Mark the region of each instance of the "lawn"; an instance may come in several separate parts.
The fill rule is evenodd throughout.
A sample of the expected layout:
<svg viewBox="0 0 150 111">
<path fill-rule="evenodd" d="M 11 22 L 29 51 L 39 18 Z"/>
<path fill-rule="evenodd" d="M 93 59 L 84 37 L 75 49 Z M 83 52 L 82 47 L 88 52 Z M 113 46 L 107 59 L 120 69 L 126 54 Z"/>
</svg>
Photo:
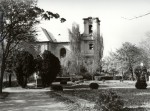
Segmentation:
<svg viewBox="0 0 150 111">
<path fill-rule="evenodd" d="M 83 99 L 88 101 L 92 103 L 94 103 L 97 99 L 100 92 L 103 91 L 110 90 L 115 92 L 122 98 L 124 102 L 124 106 L 133 110 L 138 111 L 143 111 L 150 110 L 150 88 L 144 89 L 145 90 L 136 89 L 134 85 L 135 85 L 135 81 L 126 81 L 122 82 L 118 81 L 107 81 L 103 83 L 101 81 L 96 83 L 100 84 L 98 85 L 100 86 L 98 90 L 91 90 L 88 86 L 90 82 L 85 82 L 80 84 L 74 85 L 72 86 L 68 84 L 63 86 L 65 90 L 63 92 L 59 92 L 60 95 L 65 95 L 65 97 L 78 97 L 79 99 Z M 149 82 L 148 85 L 150 85 Z"/>
<path fill-rule="evenodd" d="M 65 104 L 62 108 L 66 107 L 67 105 L 67 109 L 72 109 L 68 111 L 74 111 L 73 108 L 76 107 L 77 111 L 87 111 L 82 109 L 84 108 L 91 107 L 93 107 L 99 95 L 102 91 L 105 91 L 110 90 L 115 92 L 123 99 L 124 103 L 124 107 L 129 108 L 125 111 L 149 111 L 150 109 L 150 83 L 148 83 L 148 87 L 144 90 L 140 90 L 135 88 L 135 81 L 126 81 L 122 82 L 114 80 L 108 80 L 110 81 L 105 81 L 104 83 L 101 81 L 90 81 L 78 82 L 74 83 L 70 82 L 69 81 L 67 85 L 63 85 L 64 91 L 49 91 L 49 88 L 39 89 L 23 89 L 19 87 L 15 87 L 9 88 L 7 89 L 10 89 L 10 93 L 5 93 L 8 91 L 4 89 L 6 92 L 1 95 L 0 96 L 0 100 L 3 104 L 0 104 L 5 108 L 11 108 L 11 106 L 9 107 L 5 107 L 2 105 L 4 104 L 8 104 L 4 102 L 13 102 L 10 104 L 19 104 L 11 100 L 11 96 L 18 97 L 16 100 L 22 100 L 26 101 L 26 104 L 24 104 L 24 108 L 28 107 L 32 108 L 39 108 L 39 105 L 47 104 L 47 109 L 51 109 L 50 108 L 49 104 L 51 104 L 51 107 L 57 103 L 59 104 L 60 102 Z M 92 90 L 88 87 L 91 82 L 95 82 L 99 84 L 99 89 L 97 90 Z M 59 82 L 56 82 L 55 81 L 54 85 L 57 84 L 58 86 Z M 37 102 L 35 102 L 31 101 L 35 98 Z M 19 90 L 19 93 L 13 91 Z M 42 99 L 44 103 L 41 103 L 41 99 Z M 95 111 L 93 110 L 87 110 L 90 111 Z M 81 109 L 78 108 L 82 107 L 81 108 Z M 34 105 L 37 104 L 38 104 L 38 105 Z M 57 107 L 56 108 L 58 111 Z M 84 106 L 85 103 L 85 107 Z"/>
</svg>

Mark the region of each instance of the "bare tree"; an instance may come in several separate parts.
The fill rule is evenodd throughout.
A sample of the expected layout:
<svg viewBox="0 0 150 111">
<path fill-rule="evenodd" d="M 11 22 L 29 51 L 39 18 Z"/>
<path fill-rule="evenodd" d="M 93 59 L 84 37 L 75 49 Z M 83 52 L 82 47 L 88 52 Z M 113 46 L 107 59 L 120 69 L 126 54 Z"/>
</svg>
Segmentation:
<svg viewBox="0 0 150 111">
<path fill-rule="evenodd" d="M 95 69 L 92 71 L 96 72 L 97 70 L 100 71 L 101 71 L 101 69 L 102 61 L 101 61 L 103 56 L 103 52 L 104 48 L 103 43 L 103 37 L 99 35 L 101 34 L 97 34 L 96 31 L 93 35 L 94 41 L 94 63 L 93 67 L 94 65 L 93 69 Z"/>
<path fill-rule="evenodd" d="M 81 43 L 81 36 L 79 26 L 78 24 L 74 23 L 72 26 L 72 30 L 69 30 L 69 35 L 70 43 L 70 47 L 72 51 L 71 54 L 71 62 L 70 66 L 71 64 L 70 68 L 74 73 L 79 74 L 80 72 L 80 61 L 81 55 L 80 51 L 81 53 L 81 48 L 80 43 L 81 45 L 80 41 Z"/>
</svg>

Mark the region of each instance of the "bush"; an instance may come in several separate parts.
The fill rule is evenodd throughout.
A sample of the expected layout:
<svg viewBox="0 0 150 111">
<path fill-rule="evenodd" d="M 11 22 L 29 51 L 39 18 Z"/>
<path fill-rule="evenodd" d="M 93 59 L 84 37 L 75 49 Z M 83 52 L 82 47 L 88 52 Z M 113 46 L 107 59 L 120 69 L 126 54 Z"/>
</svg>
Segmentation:
<svg viewBox="0 0 150 111">
<path fill-rule="evenodd" d="M 113 76 L 102 76 L 101 75 L 100 80 L 104 80 L 102 79 L 107 80 L 113 80 Z"/>
<path fill-rule="evenodd" d="M 139 89 L 146 89 L 147 85 L 145 75 L 146 77 L 147 71 L 146 67 L 143 67 L 137 66 L 134 71 L 134 72 L 136 75 L 137 81 L 135 85 L 136 88 Z"/>
<path fill-rule="evenodd" d="M 146 81 L 142 81 L 138 80 L 135 85 L 136 88 L 139 89 L 146 89 L 147 85 Z"/>
<path fill-rule="evenodd" d="M 43 87 L 50 86 L 52 82 L 56 79 L 56 77 L 61 71 L 61 67 L 59 59 L 49 51 L 47 50 L 46 49 L 42 55 L 43 58 L 41 66 L 39 70 L 41 78 L 42 78 L 42 83 Z"/>
<path fill-rule="evenodd" d="M 34 70 L 34 60 L 33 55 L 26 51 L 20 51 L 16 54 L 15 58 L 14 67 L 15 74 L 16 73 L 18 84 L 24 88 L 27 86 L 27 79 L 33 74 Z"/>
<path fill-rule="evenodd" d="M 81 74 L 83 78 L 83 79 L 88 80 L 92 80 L 92 75 L 91 74 L 87 72 L 88 73 Z"/>
<path fill-rule="evenodd" d="M 61 81 L 60 84 L 66 85 L 67 83 L 67 81 Z"/>
<path fill-rule="evenodd" d="M 53 85 L 53 87 L 52 85 L 50 89 L 54 91 L 63 91 L 63 87 L 60 85 Z"/>
<path fill-rule="evenodd" d="M 89 87 L 92 89 L 98 89 L 99 85 L 96 83 L 90 83 Z"/>
<path fill-rule="evenodd" d="M 68 81 L 70 81 L 70 77 L 56 77 L 55 82 Z"/>
<path fill-rule="evenodd" d="M 95 107 L 96 110 L 101 111 L 122 111 L 123 109 L 123 105 L 124 105 L 122 100 L 121 99 L 115 92 L 109 91 L 105 91 L 100 93 L 98 98 L 94 107 Z"/>
</svg>

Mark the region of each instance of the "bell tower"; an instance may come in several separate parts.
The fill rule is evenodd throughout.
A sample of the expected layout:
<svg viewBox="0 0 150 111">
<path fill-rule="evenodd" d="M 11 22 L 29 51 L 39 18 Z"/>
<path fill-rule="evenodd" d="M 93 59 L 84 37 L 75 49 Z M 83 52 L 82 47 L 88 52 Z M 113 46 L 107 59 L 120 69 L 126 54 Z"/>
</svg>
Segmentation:
<svg viewBox="0 0 150 111">
<path fill-rule="evenodd" d="M 94 56 L 94 43 L 93 32 L 95 35 L 95 33 L 100 35 L 100 22 L 99 18 L 95 18 L 90 17 L 86 18 L 83 18 L 84 24 L 84 31 L 81 38 L 81 54 L 86 58 L 90 58 L 91 60 Z"/>
<path fill-rule="evenodd" d="M 84 31 L 83 35 L 86 36 L 92 35 L 95 31 L 97 34 L 100 34 L 100 22 L 99 18 L 95 18 L 90 17 L 82 19 L 84 20 Z"/>
</svg>

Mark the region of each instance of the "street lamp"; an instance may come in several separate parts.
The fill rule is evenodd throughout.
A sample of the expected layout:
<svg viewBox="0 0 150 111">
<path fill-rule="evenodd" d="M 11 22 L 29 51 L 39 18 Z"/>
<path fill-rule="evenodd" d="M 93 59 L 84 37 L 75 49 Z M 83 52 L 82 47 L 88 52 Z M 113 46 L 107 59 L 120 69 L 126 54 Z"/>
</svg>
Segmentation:
<svg viewBox="0 0 150 111">
<path fill-rule="evenodd" d="M 140 65 L 142 67 L 145 65 L 141 62 Z"/>
</svg>

